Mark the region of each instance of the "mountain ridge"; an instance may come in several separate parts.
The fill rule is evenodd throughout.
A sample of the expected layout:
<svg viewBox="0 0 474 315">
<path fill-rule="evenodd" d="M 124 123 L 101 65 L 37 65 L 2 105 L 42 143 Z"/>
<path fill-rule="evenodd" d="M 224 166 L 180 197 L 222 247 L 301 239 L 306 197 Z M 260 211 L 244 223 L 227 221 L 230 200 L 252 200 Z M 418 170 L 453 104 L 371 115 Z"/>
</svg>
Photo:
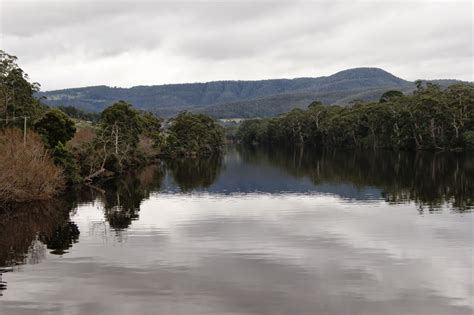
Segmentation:
<svg viewBox="0 0 474 315">
<path fill-rule="evenodd" d="M 400 78 L 380 68 L 363 67 L 343 70 L 329 76 L 286 79 L 248 80 L 228 80 L 192 83 L 182 83 L 158 85 L 140 85 L 127 88 L 111 87 L 104 85 L 47 91 L 36 93 L 40 97 L 45 97 L 45 103 L 52 106 L 74 106 L 87 111 L 99 111 L 119 100 L 124 100 L 131 103 L 137 108 L 157 113 L 161 116 L 171 116 L 180 111 L 187 110 L 206 113 L 219 118 L 254 117 L 265 117 L 277 115 L 296 107 L 304 107 L 315 100 L 319 100 L 326 104 L 339 104 L 344 105 L 355 99 L 360 99 L 368 101 L 378 99 L 383 92 L 390 89 L 396 89 L 407 93 L 414 89 L 414 83 Z M 456 82 L 451 80 L 438 80 L 443 86 Z"/>
</svg>

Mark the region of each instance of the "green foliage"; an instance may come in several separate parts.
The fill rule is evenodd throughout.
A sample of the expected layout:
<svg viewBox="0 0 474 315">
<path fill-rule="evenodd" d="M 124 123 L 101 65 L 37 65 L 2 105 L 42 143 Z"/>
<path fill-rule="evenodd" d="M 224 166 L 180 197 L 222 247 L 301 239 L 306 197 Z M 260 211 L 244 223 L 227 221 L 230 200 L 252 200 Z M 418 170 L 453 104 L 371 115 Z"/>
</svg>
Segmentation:
<svg viewBox="0 0 474 315">
<path fill-rule="evenodd" d="M 418 82 L 418 88 L 413 95 L 405 96 L 396 91 L 388 91 L 381 102 L 375 103 L 357 103 L 350 107 L 330 106 L 325 106 L 318 102 L 314 102 L 305 110 L 295 109 L 277 118 L 256 120 L 250 120 L 242 123 L 237 133 L 237 137 L 242 143 L 286 146 L 293 147 L 297 146 L 328 147 L 359 147 L 372 148 L 448 150 L 471 146 L 471 133 L 474 129 L 474 87 L 470 84 L 455 84 L 443 90 L 435 84 Z"/>
<path fill-rule="evenodd" d="M 131 104 L 123 101 L 120 101 L 105 109 L 101 114 L 100 121 L 103 129 L 112 129 L 112 127 L 117 128 L 118 132 L 122 133 L 124 137 L 128 137 L 130 141 L 137 142 L 138 140 L 138 135 L 140 134 L 142 126 L 138 110 L 134 109 Z"/>
<path fill-rule="evenodd" d="M 187 112 L 182 112 L 174 118 L 170 119 L 169 123 L 170 125 L 167 131 L 166 146 L 166 152 L 172 155 L 186 156 L 209 155 L 221 152 L 224 144 L 224 128 L 211 118 L 203 114 L 194 114 Z"/>
<path fill-rule="evenodd" d="M 50 148 L 54 148 L 59 142 L 64 144 L 71 139 L 74 135 L 76 131 L 75 125 L 73 121 L 63 112 L 57 109 L 50 109 L 44 114 L 42 118 L 37 121 L 34 126 L 35 130 L 43 137 Z"/>
<path fill-rule="evenodd" d="M 5 125 L 12 126 L 18 126 L 24 122 L 16 119 L 17 118 L 23 116 L 29 117 L 29 121 L 35 121 L 41 114 L 45 108 L 38 100 L 33 97 L 34 93 L 39 91 L 40 84 L 36 83 L 30 83 L 28 76 L 17 64 L 17 57 L 8 54 L 0 49 L 0 117 L 3 121 L 0 121 L 0 127 Z"/>
<path fill-rule="evenodd" d="M 58 142 L 53 151 L 53 155 L 54 163 L 59 166 L 63 169 L 63 174 L 68 183 L 74 184 L 78 183 L 82 181 L 79 171 L 79 166 L 77 165 L 77 161 L 74 156 L 67 148 L 62 142 Z"/>
<path fill-rule="evenodd" d="M 242 141 L 247 144 L 252 144 L 262 143 L 266 141 L 266 134 L 269 122 L 268 120 L 251 119 L 253 120 L 247 120 L 242 122 L 239 128 L 236 133 L 236 138 Z"/>
<path fill-rule="evenodd" d="M 133 161 L 139 140 L 139 136 L 142 131 L 142 123 L 139 111 L 135 109 L 129 104 L 123 101 L 120 101 L 105 109 L 101 114 L 100 125 L 100 129 L 98 133 L 97 142 L 104 146 L 107 155 L 106 162 L 109 170 L 118 171 L 122 171 L 126 165 L 130 165 Z"/>
<path fill-rule="evenodd" d="M 155 148 L 161 148 L 164 144 L 164 139 L 162 131 L 162 120 L 154 114 L 149 112 L 141 112 L 139 117 L 142 133 L 144 136 L 148 137 L 153 140 Z"/>
</svg>

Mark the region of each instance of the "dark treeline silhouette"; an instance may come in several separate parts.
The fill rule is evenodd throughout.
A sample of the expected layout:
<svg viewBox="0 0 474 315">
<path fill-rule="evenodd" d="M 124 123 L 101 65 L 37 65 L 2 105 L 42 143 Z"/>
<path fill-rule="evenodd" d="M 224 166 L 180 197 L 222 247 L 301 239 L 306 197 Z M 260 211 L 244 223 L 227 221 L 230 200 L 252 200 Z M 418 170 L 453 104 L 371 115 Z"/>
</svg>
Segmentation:
<svg viewBox="0 0 474 315">
<path fill-rule="evenodd" d="M 166 166 L 174 181 L 179 187 L 182 192 L 188 192 L 197 189 L 208 188 L 218 177 L 222 169 L 222 156 L 209 156 L 211 157 L 196 159 L 171 159 L 166 161 Z"/>
<path fill-rule="evenodd" d="M 26 259 L 30 263 L 38 263 L 45 257 L 47 248 L 53 254 L 64 254 L 78 239 L 80 233 L 76 224 L 70 220 L 70 213 L 73 208 L 72 204 L 66 200 L 61 199 L 44 202 L 39 202 L 23 204 L 17 204 L 11 207 L 14 209 L 4 209 L 0 211 L 0 267 L 9 266 L 13 266 L 24 263 Z M 34 246 L 36 241 L 40 243 L 46 246 Z"/>
<path fill-rule="evenodd" d="M 102 184 L 99 192 L 97 195 L 97 200 L 100 200 L 103 206 L 105 217 L 112 228 L 118 231 L 128 228 L 133 221 L 138 219 L 141 203 L 150 197 L 150 192 L 159 191 L 161 187 L 164 175 L 164 171 L 162 165 L 152 165 L 133 172 L 129 172 L 120 177 L 114 178 Z"/>
<path fill-rule="evenodd" d="M 446 204 L 456 211 L 465 211 L 474 207 L 474 156 L 470 154 L 454 153 L 408 152 L 400 151 L 395 153 L 385 150 L 378 150 L 374 152 L 365 150 L 313 150 L 257 149 L 243 146 L 239 148 L 242 157 L 247 163 L 262 164 L 271 164 L 284 170 L 296 177 L 308 177 L 315 185 L 324 184 L 350 184 L 358 188 L 375 187 L 381 189 L 383 196 L 388 203 L 400 203 L 415 202 L 421 211 L 425 209 L 436 209 Z"/>
<path fill-rule="evenodd" d="M 389 91 L 383 94 L 379 102 L 366 103 L 358 102 L 349 107 L 333 106 L 325 106 L 319 102 L 313 102 L 306 110 L 296 109 L 276 118 L 244 121 L 237 132 L 237 139 L 246 144 L 256 144 L 277 146 L 327 148 L 338 147 L 382 148 L 420 150 L 424 149 L 435 150 L 474 149 L 474 86 L 470 84 L 456 84 L 443 89 L 434 84 L 417 82 L 417 90 L 411 95 L 404 95 L 398 91 Z"/>
</svg>

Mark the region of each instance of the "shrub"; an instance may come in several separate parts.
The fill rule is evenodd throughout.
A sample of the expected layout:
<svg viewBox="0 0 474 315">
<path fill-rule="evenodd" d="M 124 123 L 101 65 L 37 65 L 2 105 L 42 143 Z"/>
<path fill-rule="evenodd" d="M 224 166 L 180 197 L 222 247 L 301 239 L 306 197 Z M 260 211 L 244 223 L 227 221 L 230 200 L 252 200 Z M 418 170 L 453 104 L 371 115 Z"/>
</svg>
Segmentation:
<svg viewBox="0 0 474 315">
<path fill-rule="evenodd" d="M 0 203 L 18 202 L 22 202 L 49 198 L 56 194 L 64 185 L 64 181 L 61 169 L 54 164 L 39 136 L 33 132 L 28 131 L 26 144 L 23 143 L 23 132 L 17 129 L 6 129 L 0 131 Z"/>
<path fill-rule="evenodd" d="M 43 136 L 43 137 L 48 144 L 50 148 L 53 148 L 60 142 L 64 144 L 71 139 L 72 139 L 76 131 L 73 121 L 64 113 L 58 109 L 49 109 L 39 121 L 35 123 L 35 128 L 38 133 Z"/>
<path fill-rule="evenodd" d="M 72 184 L 81 183 L 82 179 L 79 173 L 79 167 L 75 158 L 71 151 L 64 145 L 60 142 L 54 147 L 52 156 L 55 164 L 62 168 L 64 177 L 68 184 Z"/>
</svg>

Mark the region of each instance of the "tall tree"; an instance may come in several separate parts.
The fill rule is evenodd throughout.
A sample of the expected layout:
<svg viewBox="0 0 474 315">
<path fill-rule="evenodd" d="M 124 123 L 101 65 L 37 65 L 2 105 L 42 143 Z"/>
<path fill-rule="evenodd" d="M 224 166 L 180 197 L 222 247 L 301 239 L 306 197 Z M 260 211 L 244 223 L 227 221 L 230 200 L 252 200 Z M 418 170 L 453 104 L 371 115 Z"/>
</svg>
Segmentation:
<svg viewBox="0 0 474 315">
<path fill-rule="evenodd" d="M 203 155 L 211 155 L 222 151 L 224 143 L 224 128 L 218 124 L 215 120 L 210 117 L 203 114 L 195 114 L 187 112 L 182 112 L 174 118 L 170 120 L 167 132 L 166 144 L 168 153 L 174 155 L 190 156 Z"/>
<path fill-rule="evenodd" d="M 42 107 L 38 100 L 33 97 L 33 94 L 39 90 L 40 85 L 37 83 L 30 83 L 28 76 L 17 64 L 17 57 L 8 54 L 2 50 L 0 50 L 0 117 L 6 121 L 13 120 L 19 116 L 28 116 L 33 120 L 37 118 L 41 111 Z"/>
<path fill-rule="evenodd" d="M 117 163 L 118 168 L 122 168 L 125 161 L 129 158 L 134 155 L 133 153 L 137 146 L 142 128 L 139 112 L 128 103 L 124 101 L 120 101 L 105 109 L 102 113 L 100 120 L 100 131 L 98 135 L 98 139 L 105 147 L 109 155 L 114 158 Z"/>
</svg>

